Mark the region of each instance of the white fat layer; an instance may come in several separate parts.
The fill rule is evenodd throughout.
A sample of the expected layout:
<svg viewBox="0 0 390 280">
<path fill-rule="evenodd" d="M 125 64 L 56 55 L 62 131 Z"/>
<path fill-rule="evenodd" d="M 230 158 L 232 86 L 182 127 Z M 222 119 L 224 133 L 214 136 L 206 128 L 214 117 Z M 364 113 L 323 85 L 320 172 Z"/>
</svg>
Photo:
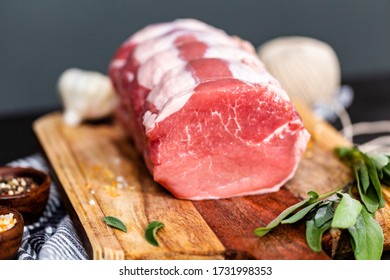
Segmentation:
<svg viewBox="0 0 390 280">
<path fill-rule="evenodd" d="M 277 138 L 278 137 L 282 139 L 284 137 L 282 133 L 284 132 L 284 130 L 288 128 L 290 124 L 290 122 L 286 122 L 286 123 L 282 125 L 276 129 L 262 141 L 265 143 L 269 143 L 273 138 Z"/>
<path fill-rule="evenodd" d="M 166 51 L 161 52 L 155 55 L 148 60 L 143 64 L 142 64 L 137 73 L 138 83 L 147 89 L 151 89 L 155 87 L 160 81 L 163 75 L 168 71 L 173 68 L 177 66 L 185 63 L 185 61 L 180 58 L 180 54 L 177 48 L 173 48 Z"/>
<path fill-rule="evenodd" d="M 297 118 L 291 121 L 289 121 L 285 123 L 277 128 L 269 135 L 263 141 L 263 143 L 268 143 L 274 138 L 278 138 L 282 139 L 285 137 L 284 134 L 289 133 L 292 131 L 289 129 L 292 124 L 300 125 L 302 124 L 301 120 Z"/>
<path fill-rule="evenodd" d="M 158 114 L 153 114 L 146 112 L 143 123 L 147 132 L 154 128 L 155 123 L 162 121 L 166 118 L 183 108 L 194 92 L 194 90 L 198 83 L 196 77 L 193 77 L 192 72 L 186 69 L 186 63 L 169 71 L 163 76 L 161 81 L 151 92 L 147 98 L 147 101 L 151 103 L 159 110 Z M 283 99 L 289 100 L 288 96 L 285 93 L 275 81 L 273 77 L 262 70 L 263 69 L 254 68 L 237 61 L 227 61 L 229 64 L 229 68 L 232 74 L 232 78 L 242 81 L 249 84 L 265 84 L 270 87 Z"/>
<path fill-rule="evenodd" d="M 153 24 L 147 26 L 134 34 L 128 39 L 124 42 L 122 46 L 127 46 L 132 44 L 136 45 L 151 39 L 159 37 L 173 30 L 178 29 L 193 31 L 207 31 L 207 30 L 224 32 L 223 31 L 198 20 L 192 19 L 178 19 L 172 22 L 168 22 Z M 110 67 L 114 69 L 118 69 L 122 67 L 126 63 L 126 59 L 116 59 L 111 63 Z"/>
<path fill-rule="evenodd" d="M 279 97 L 286 101 L 290 101 L 290 98 L 286 92 L 281 86 L 278 81 L 273 78 L 274 77 L 269 74 L 266 74 L 272 77 L 271 81 L 268 86 L 272 91 L 276 93 L 278 97 Z"/>
<path fill-rule="evenodd" d="M 126 62 L 126 59 L 122 59 L 116 58 L 118 59 L 115 59 L 111 62 L 110 67 L 113 68 L 118 68 L 118 69 L 124 66 Z"/>
<path fill-rule="evenodd" d="M 189 19 L 178 19 L 172 22 L 168 22 L 153 24 L 149 25 L 137 32 L 132 36 L 124 43 L 125 45 L 134 44 L 138 44 L 147 40 L 158 37 L 171 31 L 175 29 L 198 30 L 217 30 L 217 28 L 211 26 L 203 22 L 193 19 L 187 18 Z"/>
<path fill-rule="evenodd" d="M 253 66 L 255 68 L 264 68 L 264 66 L 255 54 L 239 48 L 233 46 L 223 45 L 217 45 L 207 48 L 207 49 L 204 55 L 204 57 L 209 58 L 218 58 L 230 60 L 234 60 L 241 61 L 245 64 Z"/>
<path fill-rule="evenodd" d="M 251 83 L 256 84 L 266 84 L 272 81 L 273 81 L 273 77 L 264 72 L 262 68 L 254 68 L 244 64 L 236 62 L 230 62 L 229 65 L 229 69 L 232 74 L 234 78 L 242 81 Z"/>
<path fill-rule="evenodd" d="M 242 40 L 228 35 L 224 32 L 219 30 L 195 31 L 183 30 L 179 30 L 171 33 L 165 36 L 152 39 L 139 44 L 136 48 L 134 53 L 134 57 L 139 64 L 143 64 L 151 57 L 156 54 L 160 52 L 168 49 L 174 47 L 174 43 L 177 38 L 184 35 L 190 35 L 195 37 L 197 41 L 206 43 L 207 44 L 221 44 L 239 47 L 242 45 Z"/>
<path fill-rule="evenodd" d="M 185 92 L 192 91 L 197 84 L 197 82 L 192 73 L 186 69 L 186 65 L 182 65 L 184 66 L 177 67 L 171 70 L 164 75 L 161 83 L 151 91 L 146 100 L 151 103 L 160 111 L 165 107 L 167 102 L 172 98 Z M 183 103 L 181 107 L 185 106 Z"/>
<path fill-rule="evenodd" d="M 141 65 L 138 71 L 138 80 L 139 84 L 146 88 L 151 89 L 157 86 L 164 74 L 171 69 L 179 65 L 186 63 L 186 61 L 180 58 L 179 49 L 173 48 L 158 53 L 150 58 L 145 63 Z M 218 58 L 230 60 L 236 60 L 241 62 L 254 68 L 258 68 L 262 72 L 267 73 L 263 65 L 258 58 L 254 54 L 238 48 L 236 46 L 220 45 L 210 42 L 202 58 Z"/>
<path fill-rule="evenodd" d="M 180 110 L 184 106 L 191 96 L 197 83 L 191 72 L 185 69 L 185 65 L 183 66 L 174 68 L 163 76 L 163 82 L 153 89 L 147 97 L 147 101 L 151 103 L 159 110 L 159 114 L 153 114 L 149 111 L 146 112 L 144 116 L 143 121 L 146 131 L 148 131 L 154 127 L 155 123 L 161 121 L 170 115 Z"/>
</svg>

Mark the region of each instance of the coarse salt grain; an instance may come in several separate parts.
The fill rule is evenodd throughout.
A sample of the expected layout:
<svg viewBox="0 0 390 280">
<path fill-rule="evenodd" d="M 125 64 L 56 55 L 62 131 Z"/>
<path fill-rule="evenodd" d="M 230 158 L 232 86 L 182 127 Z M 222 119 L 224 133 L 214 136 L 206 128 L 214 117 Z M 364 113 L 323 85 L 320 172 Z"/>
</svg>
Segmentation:
<svg viewBox="0 0 390 280">
<path fill-rule="evenodd" d="M 15 225 L 17 221 L 16 220 L 13 216 L 15 215 L 12 213 L 11 213 L 4 215 L 0 215 L 0 233 L 10 229 Z"/>
<path fill-rule="evenodd" d="M 116 179 L 116 184 L 118 188 L 128 187 L 126 186 L 128 186 L 126 181 L 124 177 L 122 176 L 117 176 Z"/>
</svg>

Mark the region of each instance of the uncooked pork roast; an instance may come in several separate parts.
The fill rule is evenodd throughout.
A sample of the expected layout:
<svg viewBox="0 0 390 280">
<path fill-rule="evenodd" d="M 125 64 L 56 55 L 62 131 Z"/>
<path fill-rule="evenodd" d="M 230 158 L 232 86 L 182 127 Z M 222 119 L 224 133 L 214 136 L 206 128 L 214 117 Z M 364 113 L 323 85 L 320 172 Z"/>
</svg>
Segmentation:
<svg viewBox="0 0 390 280">
<path fill-rule="evenodd" d="M 308 142 L 309 136 L 289 97 L 276 80 L 269 74 L 257 57 L 251 44 L 236 37 L 231 36 L 220 30 L 193 19 L 180 19 L 172 22 L 150 25 L 136 33 L 120 46 L 109 67 L 109 75 L 120 97 L 116 115 L 127 133 L 134 141 L 154 179 L 178 198 L 195 200 L 225 198 L 237 196 L 257 194 L 276 191 L 293 176 Z"/>
</svg>

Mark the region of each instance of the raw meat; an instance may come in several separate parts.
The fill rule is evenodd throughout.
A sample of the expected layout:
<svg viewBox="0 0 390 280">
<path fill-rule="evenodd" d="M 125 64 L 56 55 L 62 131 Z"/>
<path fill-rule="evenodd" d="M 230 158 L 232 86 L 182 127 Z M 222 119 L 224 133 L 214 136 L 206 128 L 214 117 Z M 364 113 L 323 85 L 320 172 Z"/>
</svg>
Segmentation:
<svg viewBox="0 0 390 280">
<path fill-rule="evenodd" d="M 118 110 L 118 116 L 128 133 L 134 140 L 139 151 L 144 157 L 147 166 L 155 181 L 166 187 L 175 197 L 192 200 L 223 198 L 276 191 L 293 176 L 308 142 L 309 136 L 302 123 L 288 96 L 273 77 L 269 75 L 255 55 L 252 47 L 247 42 L 229 36 L 219 30 L 200 24 L 190 24 L 191 28 L 187 29 L 183 24 L 179 29 L 174 21 L 170 29 L 169 23 L 147 27 L 139 32 L 145 40 L 131 38 L 125 43 L 133 46 L 122 66 L 117 67 L 121 55 L 115 56 L 110 68 L 111 79 L 120 93 L 122 102 Z M 178 44 L 177 38 L 182 38 Z"/>
</svg>

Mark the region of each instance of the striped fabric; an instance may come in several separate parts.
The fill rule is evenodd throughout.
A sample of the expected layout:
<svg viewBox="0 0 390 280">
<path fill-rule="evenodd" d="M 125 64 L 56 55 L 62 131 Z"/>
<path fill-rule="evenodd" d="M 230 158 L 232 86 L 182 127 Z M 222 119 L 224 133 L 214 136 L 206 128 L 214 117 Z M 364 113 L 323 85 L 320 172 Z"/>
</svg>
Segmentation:
<svg viewBox="0 0 390 280">
<path fill-rule="evenodd" d="M 23 260 L 41 259 L 48 260 L 78 260 L 89 259 L 78 236 L 70 218 L 65 209 L 62 203 L 56 186 L 52 182 L 48 202 L 45 211 L 36 223 L 24 227 L 24 232 L 21 246 L 18 252 L 17 258 Z M 40 154 L 35 154 L 31 156 L 11 162 L 9 166 L 31 167 L 47 173 L 48 169 L 44 160 Z"/>
</svg>

